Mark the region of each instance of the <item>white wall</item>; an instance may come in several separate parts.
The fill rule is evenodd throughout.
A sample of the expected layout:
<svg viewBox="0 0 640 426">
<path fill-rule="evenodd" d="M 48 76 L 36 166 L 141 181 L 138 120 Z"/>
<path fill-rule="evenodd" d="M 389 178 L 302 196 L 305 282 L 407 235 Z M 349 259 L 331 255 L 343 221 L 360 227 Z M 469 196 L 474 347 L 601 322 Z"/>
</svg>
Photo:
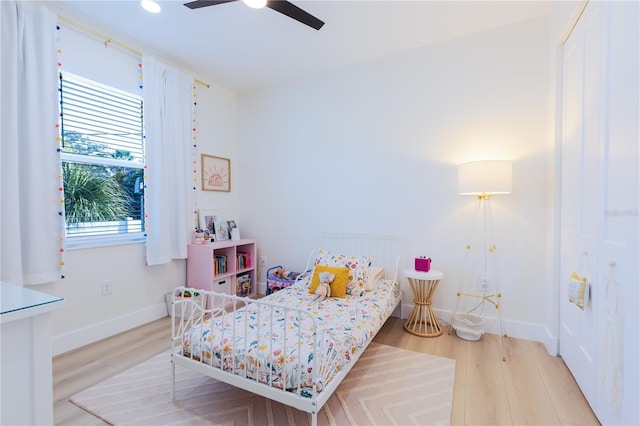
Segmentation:
<svg viewBox="0 0 640 426">
<path fill-rule="evenodd" d="M 38 290 L 66 298 L 66 307 L 52 314 L 53 353 L 58 354 L 159 318 L 166 315 L 164 293 L 186 282 L 186 260 L 177 260 L 165 265 L 145 267 L 145 248 L 142 243 L 85 249 L 70 249 L 66 252 L 64 272 L 65 278 L 55 283 L 33 287 Z M 105 48 L 101 40 L 62 22 L 60 36 L 63 69 L 134 93 L 138 91 L 138 65 L 140 58 L 116 47 Z M 198 147 L 194 159 L 199 165 L 200 152 L 231 157 L 235 156 L 236 94 L 213 83 L 209 89 L 197 84 L 197 111 Z M 196 208 L 220 208 L 234 214 L 234 202 L 229 194 L 200 192 L 198 181 L 196 193 Z M 101 296 L 101 284 L 103 280 L 112 280 L 112 295 Z M 129 45 L 137 50 L 149 51 L 134 45 Z M 118 34 L 108 32 L 117 40 Z"/>
<path fill-rule="evenodd" d="M 548 342 L 554 339 L 542 315 L 552 285 L 552 232 L 553 145 L 550 141 L 549 91 L 551 82 L 549 68 L 548 19 L 542 18 L 394 55 L 279 86 L 242 94 L 239 99 L 239 153 L 236 170 L 240 194 L 238 219 L 244 235 L 258 239 L 260 255 L 267 257 L 268 264 L 280 263 L 291 269 L 302 269 L 320 231 L 372 232 L 397 234 L 405 241 L 404 266 L 410 266 L 414 256 L 427 255 L 433 258 L 433 267 L 445 273 L 435 298 L 434 305 L 445 315 L 455 309 L 455 295 L 464 264 L 464 249 L 469 233 L 467 229 L 475 200 L 457 195 L 456 166 L 463 162 L 484 159 L 513 160 L 513 194 L 494 198 L 493 212 L 503 294 L 503 311 L 510 335 Z M 411 304 L 411 295 L 406 291 L 403 303 Z"/>
<path fill-rule="evenodd" d="M 557 312 L 549 313 L 557 293 L 553 279 L 553 151 L 552 106 L 550 100 L 554 58 L 549 53 L 549 21 L 538 19 L 411 51 L 239 96 L 214 84 L 208 89 L 198 86 L 198 162 L 200 152 L 232 159 L 232 193 L 196 191 L 196 208 L 219 208 L 225 217 L 237 219 L 244 237 L 258 238 L 260 254 L 267 256 L 267 264 L 282 263 L 293 269 L 302 269 L 320 231 L 378 232 L 398 234 L 404 241 L 404 266 L 410 266 L 413 256 L 427 254 L 445 275 L 435 299 L 435 307 L 445 316 L 455 308 L 455 291 L 461 276 L 474 199 L 456 194 L 456 166 L 462 162 L 490 158 L 508 159 L 514 162 L 514 193 L 494 198 L 494 220 L 504 298 L 503 307 L 509 335 L 540 340 L 552 348 L 557 332 Z M 154 267 L 144 267 L 144 247 L 138 244 L 67 252 L 66 279 L 37 289 L 67 298 L 67 308 L 53 315 L 54 353 L 58 353 L 164 315 L 162 294 L 185 279 L 185 261 Z M 113 280 L 113 295 L 100 296 L 100 282 L 105 279 Z M 100 49 L 82 48 L 90 63 L 96 53 L 106 51 L 99 41 Z M 411 295 L 405 294 L 404 304 L 411 304 Z"/>
</svg>

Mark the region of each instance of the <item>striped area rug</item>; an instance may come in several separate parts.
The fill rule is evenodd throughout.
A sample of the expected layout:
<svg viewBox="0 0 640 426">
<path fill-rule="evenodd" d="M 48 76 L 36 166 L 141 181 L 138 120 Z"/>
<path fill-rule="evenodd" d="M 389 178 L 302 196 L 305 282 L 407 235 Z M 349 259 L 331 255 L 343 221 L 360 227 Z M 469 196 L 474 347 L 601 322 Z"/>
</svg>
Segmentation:
<svg viewBox="0 0 640 426">
<path fill-rule="evenodd" d="M 168 353 L 163 353 L 86 390 L 73 396 L 71 402 L 107 422 L 116 425 L 173 425 L 177 424 L 202 425 L 310 425 L 311 415 L 177 366 L 176 372 L 176 400 L 170 401 L 171 368 Z M 450 424 L 456 361 L 375 343 L 371 343 L 351 371 L 318 414 L 318 425 L 364 425 L 368 424 L 389 425 L 441 425 Z"/>
</svg>

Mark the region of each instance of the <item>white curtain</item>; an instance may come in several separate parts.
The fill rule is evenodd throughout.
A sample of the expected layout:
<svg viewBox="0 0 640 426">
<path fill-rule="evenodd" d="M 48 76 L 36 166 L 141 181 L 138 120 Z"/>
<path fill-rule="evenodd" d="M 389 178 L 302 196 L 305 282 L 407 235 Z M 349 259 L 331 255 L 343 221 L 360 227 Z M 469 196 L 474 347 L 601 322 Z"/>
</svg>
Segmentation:
<svg viewBox="0 0 640 426">
<path fill-rule="evenodd" d="M 193 226 L 193 181 L 192 132 L 193 78 L 179 70 L 170 67 L 149 56 L 142 56 L 144 113 L 146 170 L 145 191 L 147 250 L 147 265 L 154 265 L 167 263 L 174 259 L 185 259 L 187 255 L 187 247 Z"/>
<path fill-rule="evenodd" d="M 57 56 L 55 43 L 56 31 L 56 15 L 48 9 L 33 2 L 0 1 L 0 94 L 0 141 L 1 191 L 0 224 L 1 256 L 0 277 L 2 281 L 20 285 L 53 282 L 61 277 L 60 257 L 61 205 L 62 194 L 59 190 L 60 182 L 60 158 L 57 139 L 58 104 Z"/>
</svg>

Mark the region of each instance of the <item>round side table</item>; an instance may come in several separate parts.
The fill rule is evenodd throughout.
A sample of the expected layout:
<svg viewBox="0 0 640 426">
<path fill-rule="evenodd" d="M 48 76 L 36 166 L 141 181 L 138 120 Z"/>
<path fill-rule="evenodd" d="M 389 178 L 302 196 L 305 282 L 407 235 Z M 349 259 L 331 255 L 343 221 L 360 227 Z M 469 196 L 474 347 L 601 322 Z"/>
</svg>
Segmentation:
<svg viewBox="0 0 640 426">
<path fill-rule="evenodd" d="M 432 308 L 432 297 L 440 281 L 443 277 L 443 273 L 439 271 L 432 269 L 428 272 L 423 272 L 412 269 L 405 269 L 404 274 L 410 283 L 414 297 L 414 306 L 403 328 L 408 332 L 421 337 L 435 337 L 441 335 L 443 331 L 439 322 Z"/>
</svg>

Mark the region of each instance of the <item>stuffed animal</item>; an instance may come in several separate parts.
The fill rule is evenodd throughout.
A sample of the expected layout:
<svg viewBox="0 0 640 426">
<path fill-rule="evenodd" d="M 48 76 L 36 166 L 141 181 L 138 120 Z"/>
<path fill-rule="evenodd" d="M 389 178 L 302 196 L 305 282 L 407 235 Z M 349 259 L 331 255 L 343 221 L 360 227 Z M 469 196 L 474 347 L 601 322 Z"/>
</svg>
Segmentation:
<svg viewBox="0 0 640 426">
<path fill-rule="evenodd" d="M 321 301 L 326 298 L 331 296 L 331 290 L 330 286 L 331 282 L 335 279 L 335 274 L 331 272 L 320 272 L 318 276 L 320 281 L 318 287 L 316 288 L 314 301 Z"/>
<path fill-rule="evenodd" d="M 296 272 L 287 271 L 280 267 L 280 268 L 276 269 L 273 274 L 277 277 L 287 280 L 295 280 L 300 274 Z"/>
</svg>

